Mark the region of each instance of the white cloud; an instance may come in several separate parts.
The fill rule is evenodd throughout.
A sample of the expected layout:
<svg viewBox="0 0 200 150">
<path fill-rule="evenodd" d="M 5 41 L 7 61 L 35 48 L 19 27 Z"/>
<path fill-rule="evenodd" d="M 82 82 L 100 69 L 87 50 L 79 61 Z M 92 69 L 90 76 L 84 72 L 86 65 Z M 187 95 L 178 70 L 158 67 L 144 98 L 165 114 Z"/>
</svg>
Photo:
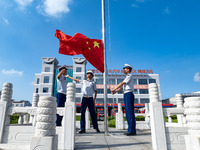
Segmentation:
<svg viewBox="0 0 200 150">
<path fill-rule="evenodd" d="M 163 13 L 168 15 L 172 13 L 171 12 L 168 7 L 166 7 L 163 12 Z"/>
<path fill-rule="evenodd" d="M 43 0 L 41 5 L 37 6 L 37 9 L 39 12 L 40 13 L 47 16 L 55 17 L 59 17 L 64 13 L 68 13 L 70 10 L 68 6 L 71 1 L 72 0 Z"/>
<path fill-rule="evenodd" d="M 9 23 L 8 19 L 7 19 L 4 17 L 2 17 L 3 21 L 8 25 Z"/>
<path fill-rule="evenodd" d="M 24 10 L 26 6 L 30 5 L 33 1 L 34 0 L 14 0 L 19 6 L 20 9 Z"/>
<path fill-rule="evenodd" d="M 195 72 L 194 78 L 195 83 L 196 82 L 200 82 L 200 73 L 198 72 L 196 74 Z"/>
<path fill-rule="evenodd" d="M 18 71 L 13 69 L 9 70 L 7 70 L 3 69 L 2 72 L 3 74 L 10 75 L 14 75 L 23 76 L 23 71 Z"/>
<path fill-rule="evenodd" d="M 130 6 L 137 8 L 139 8 L 139 6 L 135 4 L 133 4 Z"/>
</svg>

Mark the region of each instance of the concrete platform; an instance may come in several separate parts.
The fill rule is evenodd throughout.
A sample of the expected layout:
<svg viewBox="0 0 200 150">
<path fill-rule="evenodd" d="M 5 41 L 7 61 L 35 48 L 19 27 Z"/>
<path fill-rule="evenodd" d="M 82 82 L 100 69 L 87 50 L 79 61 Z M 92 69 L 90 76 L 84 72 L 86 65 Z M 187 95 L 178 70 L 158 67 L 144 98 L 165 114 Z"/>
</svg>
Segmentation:
<svg viewBox="0 0 200 150">
<path fill-rule="evenodd" d="M 140 150 L 152 150 L 151 131 L 149 130 L 137 130 L 137 135 L 135 136 L 126 136 L 123 134 L 127 131 L 126 130 L 118 131 L 115 130 L 115 128 L 109 128 L 109 136 L 104 136 L 104 128 L 103 123 L 105 122 L 99 122 L 99 127 L 102 132 L 100 133 L 95 133 L 97 132 L 93 129 L 92 128 L 86 131 L 86 133 L 82 134 L 76 133 L 76 148 L 74 149 L 79 150 L 87 150 L 85 149 L 92 150 L 133 150 L 131 149 Z"/>
</svg>

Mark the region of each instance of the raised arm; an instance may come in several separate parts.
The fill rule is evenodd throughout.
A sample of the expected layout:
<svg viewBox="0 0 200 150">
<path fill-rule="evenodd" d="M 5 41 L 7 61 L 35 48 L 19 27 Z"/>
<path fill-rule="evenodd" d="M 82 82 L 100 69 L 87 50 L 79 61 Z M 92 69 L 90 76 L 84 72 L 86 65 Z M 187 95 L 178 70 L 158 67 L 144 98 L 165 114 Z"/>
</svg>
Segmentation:
<svg viewBox="0 0 200 150">
<path fill-rule="evenodd" d="M 67 77 L 73 80 L 73 81 L 80 82 L 80 80 L 78 79 L 74 79 L 76 78 L 71 77 L 68 75 L 64 76 Z"/>
<path fill-rule="evenodd" d="M 66 69 L 62 69 L 57 75 L 57 78 L 60 79 Z"/>
</svg>

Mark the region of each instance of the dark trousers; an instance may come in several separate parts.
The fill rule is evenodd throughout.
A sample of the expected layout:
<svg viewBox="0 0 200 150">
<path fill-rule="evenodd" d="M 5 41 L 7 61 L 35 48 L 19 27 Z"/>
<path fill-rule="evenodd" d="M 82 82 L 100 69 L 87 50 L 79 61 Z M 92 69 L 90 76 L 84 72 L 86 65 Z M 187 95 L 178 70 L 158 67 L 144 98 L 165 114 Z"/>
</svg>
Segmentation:
<svg viewBox="0 0 200 150">
<path fill-rule="evenodd" d="M 66 97 L 66 95 L 61 93 L 57 93 L 56 97 L 57 99 L 57 107 L 65 107 Z M 61 124 L 63 116 L 61 116 L 57 114 L 57 118 L 56 123 L 57 126 L 61 126 Z"/>
<path fill-rule="evenodd" d="M 86 109 L 88 106 L 90 114 L 92 120 L 93 126 L 94 129 L 98 128 L 97 120 L 97 116 L 95 112 L 93 97 L 88 98 L 84 97 L 82 98 L 81 109 L 81 118 L 80 123 L 81 127 L 81 131 L 85 130 L 85 115 Z"/>
<path fill-rule="evenodd" d="M 125 93 L 124 96 L 125 109 L 126 115 L 128 126 L 128 132 L 131 133 L 136 133 L 136 123 L 134 109 L 134 98 L 135 100 L 134 95 L 132 92 L 127 92 L 129 93 Z"/>
</svg>

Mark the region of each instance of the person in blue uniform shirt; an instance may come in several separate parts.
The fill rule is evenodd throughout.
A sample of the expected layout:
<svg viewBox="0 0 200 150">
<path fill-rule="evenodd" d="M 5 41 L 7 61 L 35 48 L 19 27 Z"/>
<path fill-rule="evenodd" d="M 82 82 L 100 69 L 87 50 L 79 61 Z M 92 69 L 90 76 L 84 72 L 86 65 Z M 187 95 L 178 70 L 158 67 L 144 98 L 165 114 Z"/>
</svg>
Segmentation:
<svg viewBox="0 0 200 150">
<path fill-rule="evenodd" d="M 67 70 L 66 65 L 62 65 L 64 66 L 61 66 L 58 68 L 59 72 L 57 76 L 57 92 L 56 96 L 57 100 L 57 107 L 63 107 L 65 106 L 66 98 L 66 90 L 67 86 L 66 77 L 65 77 L 67 74 Z M 57 126 L 61 126 L 62 119 L 63 117 L 57 114 L 57 118 L 56 123 Z"/>
<path fill-rule="evenodd" d="M 134 100 L 135 98 L 133 93 L 134 89 L 134 85 L 133 76 L 130 74 L 132 70 L 132 67 L 130 65 L 126 64 L 125 63 L 123 70 L 124 68 L 124 74 L 126 74 L 126 78 L 119 84 L 118 83 L 117 87 L 110 91 L 114 94 L 122 90 L 123 88 L 124 94 L 124 98 L 125 108 L 126 116 L 128 124 L 128 132 L 124 134 L 128 136 L 132 136 L 136 135 L 136 123 L 134 111 Z"/>
<path fill-rule="evenodd" d="M 95 109 L 95 103 L 97 95 L 96 83 L 93 81 L 92 80 L 92 79 L 94 75 L 92 71 L 90 70 L 88 70 L 87 73 L 87 80 L 80 81 L 80 80 L 74 78 L 69 76 L 70 75 L 65 76 L 73 80 L 81 83 L 82 85 L 82 94 L 83 94 L 81 106 L 81 118 L 80 122 L 81 130 L 80 129 L 79 133 L 84 133 L 86 132 L 85 127 L 85 113 L 88 106 L 89 110 L 93 125 L 93 128 L 97 131 L 95 132 L 100 132 L 99 127 L 98 129 L 97 117 Z M 93 97 L 93 93 L 94 95 L 94 100 Z"/>
</svg>

